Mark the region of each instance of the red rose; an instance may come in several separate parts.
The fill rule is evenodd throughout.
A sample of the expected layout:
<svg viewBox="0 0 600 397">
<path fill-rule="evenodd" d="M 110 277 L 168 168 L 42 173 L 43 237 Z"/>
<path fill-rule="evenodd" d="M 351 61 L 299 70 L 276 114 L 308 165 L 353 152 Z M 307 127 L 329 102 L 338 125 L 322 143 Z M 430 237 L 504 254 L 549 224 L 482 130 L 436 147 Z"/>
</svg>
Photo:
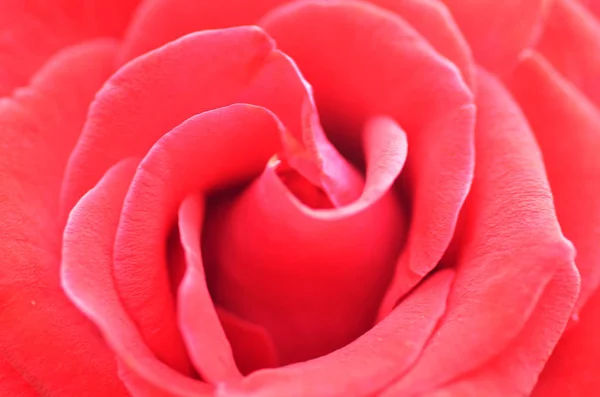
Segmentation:
<svg viewBox="0 0 600 397">
<path fill-rule="evenodd" d="M 0 182 L 0 395 L 5 396 L 458 396 L 590 396 L 600 393 L 600 348 L 594 334 L 600 307 L 600 159 L 600 2 L 568 0 L 369 0 L 222 0 L 68 1 L 24 2 L 0 0 Z"/>
</svg>

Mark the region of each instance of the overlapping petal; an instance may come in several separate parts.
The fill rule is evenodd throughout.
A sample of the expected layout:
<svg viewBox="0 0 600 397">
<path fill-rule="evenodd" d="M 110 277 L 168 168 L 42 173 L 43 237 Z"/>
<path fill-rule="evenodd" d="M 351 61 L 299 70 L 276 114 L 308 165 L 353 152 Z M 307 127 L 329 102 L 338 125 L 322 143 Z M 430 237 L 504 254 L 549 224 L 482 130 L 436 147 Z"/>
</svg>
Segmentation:
<svg viewBox="0 0 600 397">
<path fill-rule="evenodd" d="M 476 146 L 477 160 L 474 182 L 461 219 L 464 233 L 458 237 L 457 273 L 448 302 L 447 311 L 436 332 L 416 364 L 408 373 L 386 392 L 385 396 L 411 396 L 432 391 L 460 377 L 467 380 L 471 372 L 483 368 L 520 338 L 523 333 L 535 332 L 536 343 L 526 347 L 544 349 L 536 354 L 537 365 L 520 367 L 524 371 L 510 374 L 510 382 L 523 393 L 524 388 L 533 386 L 531 381 L 541 369 L 541 361 L 548 356 L 576 300 L 578 291 L 577 275 L 573 267 L 574 251 L 571 244 L 564 238 L 554 212 L 552 196 L 546 177 L 542 158 L 532 133 L 518 107 L 498 81 L 483 71 L 478 76 Z M 553 326 L 546 329 L 544 319 L 536 319 L 539 323 L 531 325 L 535 330 L 526 329 L 541 306 L 540 315 L 551 316 Z M 541 307 L 545 290 L 553 308 Z M 557 278 L 554 288 L 562 289 L 562 293 L 551 293 L 549 288 L 552 279 Z"/>
<path fill-rule="evenodd" d="M 582 6 L 571 0 L 554 0 L 545 23 L 543 34 L 536 48 L 559 72 L 569 80 L 600 109 L 600 22 L 596 19 Z"/>
<path fill-rule="evenodd" d="M 119 163 L 109 170 L 99 183 L 80 200 L 71 213 L 64 233 L 63 256 L 61 271 L 61 277 L 63 288 L 75 305 L 97 325 L 116 354 L 120 364 L 120 376 L 132 393 L 143 391 L 144 395 L 157 396 L 210 396 L 212 388 L 208 385 L 180 374 L 157 359 L 144 343 L 140 334 L 122 306 L 112 275 L 112 259 L 113 245 L 121 210 L 126 193 L 137 166 L 137 159 L 128 159 Z M 100 383 L 97 387 L 100 394 L 106 392 Z"/>
<path fill-rule="evenodd" d="M 56 216 L 61 181 L 68 154 L 74 145 L 83 124 L 89 103 L 111 71 L 115 46 L 113 42 L 100 41 L 67 48 L 56 55 L 33 78 L 29 86 L 16 91 L 12 97 L 0 99 L 0 256 L 3 262 L 0 274 L 0 350 L 13 368 L 42 395 L 58 390 L 66 394 L 112 395 L 121 396 L 127 394 L 117 375 L 113 356 L 93 327 L 66 298 L 60 288 L 58 275 L 61 227 Z"/>
<path fill-rule="evenodd" d="M 372 327 L 379 304 L 394 268 L 405 230 L 405 218 L 399 197 L 389 190 L 401 171 L 407 154 L 406 138 L 401 128 L 392 119 L 381 117 L 369 121 L 365 126 L 363 136 L 366 164 L 366 181 L 361 196 L 354 202 L 338 208 L 313 209 L 302 203 L 288 189 L 278 174 L 281 166 L 277 161 L 271 162 L 262 175 L 231 200 L 225 200 L 210 207 L 204 243 L 212 295 L 217 304 L 246 319 L 265 328 L 273 338 L 281 364 L 302 361 L 329 353 L 349 343 Z"/>
<path fill-rule="evenodd" d="M 261 23 L 275 39 L 282 50 L 292 56 L 314 88 L 318 106 L 329 137 L 349 158 L 360 158 L 359 135 L 362 124 L 370 117 L 384 113 L 395 119 L 406 131 L 410 148 L 404 180 L 404 193 L 411 205 L 411 223 L 406 245 L 398 264 L 394 280 L 382 305 L 380 317 L 390 312 L 397 300 L 436 265 L 451 239 L 458 214 L 471 182 L 473 166 L 473 137 L 474 109 L 470 92 L 455 67 L 438 55 L 424 39 L 399 17 L 392 13 L 362 2 L 344 1 L 305 1 L 280 8 L 265 17 Z"/>
<path fill-rule="evenodd" d="M 25 1 L 1 0 L 0 8 L 0 96 L 9 95 L 14 88 L 26 85 L 30 77 L 34 75 L 50 57 L 65 47 L 98 37 L 121 37 L 139 0 L 73 0 Z"/>
</svg>

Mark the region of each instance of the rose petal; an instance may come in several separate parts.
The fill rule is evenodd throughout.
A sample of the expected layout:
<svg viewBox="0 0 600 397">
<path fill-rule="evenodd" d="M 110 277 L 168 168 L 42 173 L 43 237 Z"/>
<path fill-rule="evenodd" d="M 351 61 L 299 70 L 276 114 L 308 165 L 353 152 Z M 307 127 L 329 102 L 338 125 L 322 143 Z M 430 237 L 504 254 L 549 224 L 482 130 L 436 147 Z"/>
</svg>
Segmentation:
<svg viewBox="0 0 600 397">
<path fill-rule="evenodd" d="M 337 201 L 345 202 L 359 193 L 362 183 L 359 176 L 326 139 L 321 130 L 309 86 L 303 79 L 294 63 L 284 54 L 274 49 L 274 42 L 258 27 L 240 27 L 192 34 L 137 59 L 122 69 L 109 80 L 92 105 L 84 132 L 70 160 L 63 191 L 63 209 L 65 213 L 89 186 L 114 162 L 131 155 L 143 155 L 160 136 L 193 114 L 238 102 L 251 103 L 267 107 L 281 119 L 290 133 L 290 140 L 286 144 L 286 152 L 294 166 L 314 183 L 322 185 Z M 301 163 L 303 156 L 309 160 Z"/>
<path fill-rule="evenodd" d="M 265 17 L 262 24 L 282 49 L 292 56 L 315 89 L 316 99 L 330 138 L 352 158 L 359 157 L 358 137 L 362 123 L 368 118 L 380 114 L 387 114 L 396 119 L 406 131 L 411 146 L 406 175 L 407 195 L 413 206 L 411 224 L 405 252 L 399 262 L 396 275 L 380 311 L 380 318 L 389 312 L 400 297 L 421 280 L 438 262 L 451 239 L 458 214 L 472 179 L 474 110 L 471 95 L 456 68 L 434 51 L 427 42 L 400 18 L 389 12 L 360 2 L 348 1 L 307 1 L 294 3 L 278 9 Z"/>
<path fill-rule="evenodd" d="M 543 16 L 550 1 L 540 0 L 500 1 L 494 0 L 442 0 L 448 7 L 461 30 L 471 47 L 476 61 L 492 72 L 502 74 L 511 70 L 514 66 L 521 51 L 535 43 L 543 26 Z"/>
<path fill-rule="evenodd" d="M 14 97 L 0 99 L 0 243 L 1 266 L 0 275 L 0 351 L 29 384 L 39 385 L 41 395 L 57 390 L 67 395 L 105 395 L 124 396 L 127 392 L 116 375 L 116 368 L 112 354 L 94 328 L 65 297 L 59 286 L 58 271 L 60 260 L 60 226 L 57 221 L 58 195 L 67 157 L 81 129 L 89 103 L 102 83 L 110 75 L 114 49 L 113 42 L 99 41 L 67 48 L 55 56 L 33 78 L 30 86 L 15 92 Z"/>
<path fill-rule="evenodd" d="M 242 182 L 259 173 L 271 156 L 281 148 L 280 137 L 282 132 L 280 123 L 271 112 L 257 106 L 237 104 L 203 113 L 193 117 L 170 131 L 151 148 L 136 174 L 124 205 L 115 244 L 114 263 L 114 277 L 122 303 L 140 329 L 145 341 L 160 359 L 174 367 L 185 368 L 186 354 L 177 326 L 174 302 L 168 278 L 166 258 L 166 240 L 177 213 L 177 208 L 186 195 L 192 192 L 202 192 Z M 197 272 L 191 274 L 185 284 L 180 287 L 180 293 L 197 301 L 182 304 L 198 304 L 199 299 L 207 299 L 206 291 L 202 291 L 202 281 Z M 195 355 L 196 364 L 207 364 L 196 369 L 203 374 L 233 374 L 232 370 L 222 371 L 212 367 L 210 356 L 202 357 Z M 182 316 L 187 320 L 193 315 L 187 311 L 195 306 L 184 306 Z M 208 307 L 203 313 L 205 321 L 215 320 Z M 218 324 L 204 326 L 211 332 L 218 332 Z M 190 323 L 186 340 L 201 336 L 188 334 L 195 324 Z M 208 342 L 197 341 L 193 344 L 197 346 Z M 228 353 L 221 350 L 220 357 Z M 222 344 L 215 347 L 222 349 Z"/>
<path fill-rule="evenodd" d="M 447 58 L 457 66 L 468 85 L 473 88 L 474 81 L 475 67 L 470 48 L 448 9 L 441 0 L 369 0 L 370 2 L 394 12 L 404 19 L 426 39 L 442 55 Z"/>
<path fill-rule="evenodd" d="M 540 377 L 537 385 L 532 394 L 533 397 L 572 397 L 597 395 L 600 391 L 600 381 L 598 374 L 600 367 L 600 345 L 597 335 L 600 324 L 600 290 L 596 290 L 590 298 L 579 315 L 579 321 L 572 326 L 562 337 Z"/>
<path fill-rule="evenodd" d="M 543 57 L 535 53 L 531 52 L 524 55 L 513 76 L 511 87 L 515 97 L 519 102 L 535 134 L 543 153 L 547 172 L 552 189 L 558 217 L 565 236 L 573 242 L 577 251 L 576 263 L 582 278 L 581 292 L 576 309 L 577 313 L 600 284 L 600 268 L 598 264 L 600 260 L 600 212 L 600 160 L 598 156 L 600 149 L 600 112 L 573 86 L 560 76 Z"/>
<path fill-rule="evenodd" d="M 137 165 L 137 158 L 121 162 L 114 166 L 97 185 L 80 200 L 71 213 L 65 230 L 62 257 L 61 277 L 63 288 L 75 305 L 99 327 L 108 343 L 119 357 L 121 365 L 126 367 L 122 378 L 133 391 L 139 390 L 140 385 L 145 390 L 162 391 L 165 395 L 182 396 L 207 396 L 212 395 L 211 389 L 208 385 L 191 379 L 173 370 L 157 359 L 143 342 L 140 334 L 122 306 L 112 276 L 112 251 L 120 213 L 124 198 Z M 99 392 L 105 393 L 105 389 L 99 387 Z M 137 380 L 129 385 L 132 379 Z"/>
<path fill-rule="evenodd" d="M 476 132 L 476 149 L 477 157 L 474 182 L 461 219 L 464 224 L 462 235 L 458 237 L 457 274 L 449 300 L 447 312 L 436 333 L 411 371 L 388 391 L 389 396 L 410 396 L 434 390 L 444 384 L 479 368 L 504 350 L 518 337 L 531 317 L 550 281 L 562 271 L 572 265 L 574 254 L 571 244 L 563 237 L 554 212 L 552 197 L 545 174 L 544 164 L 532 133 L 519 109 L 499 82 L 483 71 L 478 74 L 478 120 Z M 571 280 L 571 284 L 564 287 L 573 292 L 561 296 L 562 300 L 555 305 L 568 308 L 576 299 L 576 280 Z M 555 333 L 540 333 L 538 343 L 548 346 L 557 339 Z M 555 322 L 564 323 L 568 310 L 553 311 Z M 530 377 L 538 374 L 528 373 Z"/>
<path fill-rule="evenodd" d="M 271 337 L 264 328 L 249 322 L 222 308 L 217 307 L 217 312 L 228 339 L 231 344 L 237 364 L 243 374 L 248 374 L 258 369 L 278 367 L 278 362 L 277 353 Z"/>
<path fill-rule="evenodd" d="M 218 318 L 206 285 L 200 245 L 202 223 L 204 219 L 204 200 L 201 196 L 193 195 L 187 197 L 179 207 L 178 221 L 181 238 L 187 264 L 187 270 L 179 290 L 178 303 L 179 326 L 185 341 L 188 352 L 195 367 L 205 379 L 213 383 L 242 377 L 234 361 L 232 351 Z M 188 130 L 192 128 L 188 123 Z"/>
<path fill-rule="evenodd" d="M 32 385 L 28 383 L 18 371 L 2 356 L 0 356 L 0 391 L 1 395 L 7 396 L 30 397 L 38 397 L 39 394 Z"/>
<path fill-rule="evenodd" d="M 6 0 L 0 0 L 0 76 L 0 97 L 9 94 L 14 88 L 26 85 L 30 77 L 53 55 L 64 47 L 97 37 L 119 37 L 127 25 L 138 0 L 94 0 L 90 1 L 70 0 L 50 0 L 29 2 Z"/>
<path fill-rule="evenodd" d="M 271 9 L 289 2 L 289 0 L 264 0 L 248 2 L 247 0 L 222 0 L 218 2 L 190 0 L 148 0 L 141 5 L 130 26 L 119 57 L 122 63 L 184 35 L 195 31 L 236 26 L 254 23 Z M 372 0 L 371 2 L 399 14 L 424 36 L 428 39 L 437 50 L 457 65 L 468 82 L 472 83 L 474 68 L 469 48 L 445 6 L 438 0 Z"/>
<path fill-rule="evenodd" d="M 406 139 L 403 131 L 392 119 L 381 117 L 369 121 L 364 129 L 365 154 L 367 165 L 365 187 L 359 199 L 348 206 L 326 210 L 313 210 L 300 203 L 288 190 L 277 175 L 277 163 L 270 163 L 262 176 L 231 201 L 217 202 L 208 213 L 204 245 L 212 296 L 216 303 L 250 322 L 263 326 L 272 336 L 281 363 L 296 362 L 326 354 L 352 341 L 372 327 L 377 309 L 394 267 L 404 234 L 404 215 L 398 199 L 390 189 L 403 167 L 407 152 Z"/>
<path fill-rule="evenodd" d="M 438 321 L 444 313 L 446 301 L 453 277 L 453 271 L 445 270 L 435 274 L 421 285 L 396 307 L 391 314 L 354 342 L 330 354 L 308 361 L 275 369 L 269 369 L 256 372 L 245 378 L 240 385 L 225 387 L 217 393 L 217 396 L 226 396 L 241 395 L 249 397 L 310 396 L 330 397 L 345 396 L 350 397 L 372 395 L 383 388 L 392 380 L 401 374 L 417 359 L 420 352 L 433 332 Z"/>
<path fill-rule="evenodd" d="M 544 31 L 537 49 L 560 73 L 568 79 L 593 102 L 600 108 L 600 21 L 596 20 L 586 9 L 573 1 L 563 0 L 555 0 L 550 8 Z"/>
<path fill-rule="evenodd" d="M 269 10 L 289 0 L 241 0 L 200 1 L 196 0 L 145 0 L 138 10 L 129 27 L 119 57 L 120 62 L 124 63 L 138 56 L 194 31 L 224 28 L 253 24 Z"/>
<path fill-rule="evenodd" d="M 529 396 L 538 380 L 538 376 L 547 361 L 557 342 L 562 335 L 578 292 L 578 272 L 574 266 L 568 266 L 558 271 L 542 295 L 536 309 L 520 333 L 499 356 L 477 369 L 461 377 L 457 381 L 434 392 L 428 394 L 428 397 L 439 397 L 450 396 L 473 397 L 484 396 L 488 397 Z M 554 396 L 568 396 L 568 394 L 558 392 L 557 394 L 548 393 L 540 395 L 545 397 Z M 590 390 L 588 393 L 574 394 L 572 396 L 594 395 Z M 565 384 L 569 384 L 571 380 L 564 380 Z"/>
</svg>

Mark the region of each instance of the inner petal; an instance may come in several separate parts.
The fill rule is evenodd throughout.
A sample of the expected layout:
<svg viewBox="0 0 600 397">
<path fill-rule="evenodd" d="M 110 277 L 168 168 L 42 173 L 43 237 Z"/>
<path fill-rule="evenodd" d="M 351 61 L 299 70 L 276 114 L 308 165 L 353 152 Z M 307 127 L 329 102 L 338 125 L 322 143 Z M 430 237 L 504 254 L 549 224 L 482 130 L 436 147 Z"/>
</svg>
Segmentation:
<svg viewBox="0 0 600 397">
<path fill-rule="evenodd" d="M 377 309 L 393 273 L 398 253 L 403 243 L 405 222 L 400 202 L 391 188 L 403 167 L 407 149 L 405 134 L 392 119 L 379 117 L 366 124 L 363 132 L 366 166 L 366 179 L 361 196 L 349 205 L 334 207 L 327 194 L 306 180 L 283 160 L 271 160 L 262 175 L 241 192 L 216 195 L 209 200 L 203 234 L 203 254 L 209 290 L 216 305 L 245 320 L 266 330 L 272 339 L 281 365 L 302 361 L 327 354 L 353 341 L 374 325 Z"/>
</svg>

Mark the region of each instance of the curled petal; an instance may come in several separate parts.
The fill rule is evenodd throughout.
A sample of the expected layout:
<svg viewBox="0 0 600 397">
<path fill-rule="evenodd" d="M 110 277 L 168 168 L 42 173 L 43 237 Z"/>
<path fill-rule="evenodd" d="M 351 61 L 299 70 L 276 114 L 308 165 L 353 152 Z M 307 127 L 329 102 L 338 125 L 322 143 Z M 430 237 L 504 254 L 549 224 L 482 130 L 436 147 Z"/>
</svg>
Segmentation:
<svg viewBox="0 0 600 397">
<path fill-rule="evenodd" d="M 187 265 L 186 274 L 180 287 L 178 297 L 179 327 L 186 343 L 187 348 L 195 367 L 205 379 L 213 383 L 241 377 L 235 363 L 229 343 L 221 326 L 207 288 L 200 248 L 201 230 L 204 217 L 204 201 L 202 197 L 197 195 L 191 195 L 184 200 L 179 208 L 178 219 L 181 241 L 185 254 Z"/>
<path fill-rule="evenodd" d="M 128 386 L 132 392 L 143 390 L 161 391 L 162 395 L 185 396 L 211 396 L 211 386 L 191 379 L 170 368 L 156 358 L 144 343 L 140 334 L 124 310 L 117 292 L 112 275 L 112 257 L 113 245 L 121 208 L 137 163 L 137 159 L 130 159 L 115 165 L 96 186 L 83 197 L 71 212 L 64 234 L 63 253 L 61 276 L 63 288 L 73 303 L 97 325 L 119 359 L 125 373 L 121 375 L 124 382 L 133 381 Z"/>
<path fill-rule="evenodd" d="M 438 55 L 426 41 L 401 18 L 386 10 L 357 1 L 322 1 L 314 0 L 293 3 L 275 10 L 264 18 L 260 24 L 276 39 L 281 49 L 292 56 L 314 88 L 315 96 L 328 137 L 350 158 L 360 158 L 360 133 L 363 123 L 371 117 L 384 114 L 393 118 L 405 129 L 411 148 L 403 178 L 405 193 L 412 206 L 411 221 L 406 248 L 397 266 L 396 274 L 380 310 L 380 318 L 389 313 L 399 298 L 417 284 L 439 261 L 452 236 L 458 214 L 471 183 L 473 167 L 473 132 L 475 113 L 471 94 L 456 67 Z"/>
<path fill-rule="evenodd" d="M 398 199 L 390 189 L 402 169 L 407 152 L 405 132 L 391 119 L 379 116 L 365 125 L 364 136 L 367 165 L 365 187 L 359 199 L 347 206 L 329 209 L 313 209 L 306 206 L 290 193 L 278 175 L 280 164 L 271 162 L 262 175 L 230 202 L 217 203 L 210 211 L 204 243 L 213 296 L 217 304 L 250 321 L 264 327 L 272 335 L 281 363 L 295 362 L 326 354 L 352 341 L 371 327 L 379 304 L 394 267 L 404 234 L 404 215 Z"/>
<path fill-rule="evenodd" d="M 549 313 L 555 325 L 551 332 L 538 328 L 536 346 L 544 346 L 541 358 L 549 354 L 577 296 L 578 288 L 577 279 L 572 270 L 574 251 L 571 244 L 563 237 L 554 210 L 552 197 L 545 174 L 544 164 L 532 133 L 519 109 L 501 84 L 487 73 L 480 70 L 478 76 L 476 148 L 477 158 L 474 182 L 461 219 L 462 233 L 458 236 L 457 275 L 449 298 L 447 311 L 436 333 L 413 368 L 388 391 L 390 396 L 405 395 L 410 396 L 430 391 L 482 367 L 516 341 L 520 333 L 527 332 L 526 325 L 543 302 L 541 298 L 553 279 L 566 270 L 569 282 L 561 287 L 569 292 L 555 295 L 555 306 L 562 309 Z M 513 376 L 534 379 L 542 365 L 522 369 L 532 372 L 512 374 Z"/>
<path fill-rule="evenodd" d="M 155 143 L 142 162 L 133 180 L 125 202 L 115 242 L 114 263 L 114 277 L 120 297 L 131 318 L 135 321 L 148 345 L 159 358 L 173 367 L 185 369 L 187 356 L 179 331 L 174 302 L 169 282 L 166 259 L 166 240 L 182 200 L 192 192 L 204 192 L 244 182 L 258 174 L 272 155 L 281 149 L 282 126 L 271 112 L 257 106 L 237 104 L 203 113 L 191 118 L 175 128 Z M 193 299 L 208 299 L 198 269 L 199 263 L 188 262 L 189 270 L 186 281 L 180 288 L 180 293 Z M 235 376 L 237 372 L 224 361 L 222 367 L 212 368 L 211 357 L 199 357 L 197 350 L 192 355 L 199 372 L 208 376 L 210 380 L 217 380 L 223 376 Z M 199 313 L 205 321 L 214 321 L 205 326 L 204 335 L 221 331 L 210 308 L 206 307 L 204 312 Z M 188 261 L 194 255 L 188 233 L 187 225 L 184 245 Z M 180 315 L 188 319 L 195 302 L 186 302 Z M 191 339 L 202 336 L 192 334 L 194 323 L 184 330 L 189 345 Z M 214 344 L 221 357 L 228 355 L 226 343 Z M 194 341 L 195 346 L 204 345 L 207 341 Z"/>
</svg>

